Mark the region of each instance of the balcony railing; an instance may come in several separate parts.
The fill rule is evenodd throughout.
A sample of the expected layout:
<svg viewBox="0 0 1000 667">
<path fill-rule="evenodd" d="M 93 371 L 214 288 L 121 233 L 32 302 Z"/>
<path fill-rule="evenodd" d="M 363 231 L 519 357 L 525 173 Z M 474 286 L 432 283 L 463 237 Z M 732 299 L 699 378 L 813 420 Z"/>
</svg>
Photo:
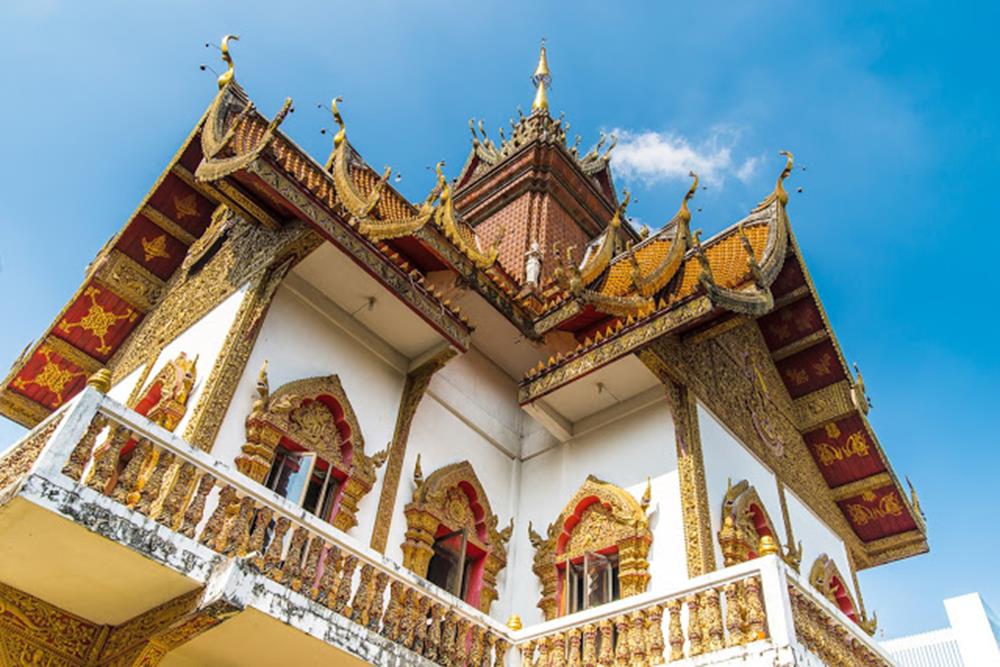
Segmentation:
<svg viewBox="0 0 1000 667">
<path fill-rule="evenodd" d="M 29 475 L 58 479 L 114 501 L 122 511 L 140 515 L 220 555 L 248 562 L 258 573 L 408 650 L 442 666 L 499 667 L 505 663 L 527 667 L 650 667 L 668 662 L 715 664 L 758 656 L 774 664 L 801 664 L 806 650 L 827 665 L 892 665 L 875 642 L 775 556 L 764 557 L 693 579 L 681 590 L 644 593 L 515 632 L 404 569 L 216 459 L 89 387 L 86 391 L 33 430 L 0 459 L 0 502 L 14 494 Z"/>
</svg>

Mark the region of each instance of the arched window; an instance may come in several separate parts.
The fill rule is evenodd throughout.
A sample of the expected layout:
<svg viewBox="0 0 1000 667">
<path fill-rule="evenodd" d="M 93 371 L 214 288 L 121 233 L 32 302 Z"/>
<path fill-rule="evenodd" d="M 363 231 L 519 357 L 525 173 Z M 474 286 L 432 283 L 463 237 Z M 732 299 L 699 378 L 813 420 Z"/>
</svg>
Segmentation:
<svg viewBox="0 0 1000 667">
<path fill-rule="evenodd" d="M 406 539 L 402 546 L 404 566 L 438 586 L 487 613 L 492 602 L 497 598 L 496 584 L 497 574 L 506 566 L 506 548 L 513 529 L 513 520 L 503 531 L 497 531 L 498 518 L 492 511 L 482 486 L 469 463 L 465 461 L 440 468 L 424 480 L 418 456 L 414 477 L 415 488 L 413 499 L 404 509 L 407 523 Z"/>
<path fill-rule="evenodd" d="M 821 554 L 816 560 L 811 568 L 809 580 L 811 585 L 819 591 L 853 621 L 860 624 L 860 619 L 854 599 L 833 559 L 826 554 Z"/>
<path fill-rule="evenodd" d="M 554 523 L 550 525 L 544 539 L 529 526 L 529 535 L 535 548 L 534 571 L 542 583 L 542 598 L 538 605 L 547 620 L 645 591 L 649 581 L 647 557 L 652 538 L 645 511 L 649 501 L 649 486 L 641 504 L 622 488 L 589 476 Z"/>
<path fill-rule="evenodd" d="M 240 471 L 344 531 L 356 525 L 357 504 L 374 484 L 376 469 L 385 461 L 385 451 L 370 457 L 364 453 L 364 443 L 358 422 L 337 376 L 309 378 L 292 382 L 282 386 L 272 394 L 269 390 L 265 364 L 260 373 L 257 388 L 258 396 L 246 421 L 247 441 L 235 462 Z"/>
<path fill-rule="evenodd" d="M 730 479 L 722 508 L 722 525 L 718 537 L 726 567 L 758 557 L 758 546 L 762 537 L 769 536 L 777 543 L 779 539 L 768 514 L 756 491 L 747 480 L 742 480 L 734 486 Z"/>
</svg>

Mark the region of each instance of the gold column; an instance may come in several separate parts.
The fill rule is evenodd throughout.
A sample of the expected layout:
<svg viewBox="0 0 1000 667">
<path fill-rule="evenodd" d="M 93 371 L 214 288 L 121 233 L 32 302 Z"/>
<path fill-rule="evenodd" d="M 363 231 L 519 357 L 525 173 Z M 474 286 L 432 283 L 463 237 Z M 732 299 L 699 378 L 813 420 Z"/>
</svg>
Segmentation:
<svg viewBox="0 0 1000 667">
<path fill-rule="evenodd" d="M 413 418 L 434 373 L 444 366 L 456 354 L 455 350 L 448 348 L 430 359 L 408 374 L 404 384 L 392 442 L 389 449 L 388 459 L 381 489 L 375 524 L 370 543 L 370 547 L 381 553 L 385 552 L 410 430 Z M 426 565 L 422 573 L 426 573 Z"/>
<path fill-rule="evenodd" d="M 716 567 L 708 497 L 697 412 L 697 402 L 688 388 L 664 377 L 674 422 L 687 560 L 689 577 L 694 577 L 714 571 Z"/>
</svg>

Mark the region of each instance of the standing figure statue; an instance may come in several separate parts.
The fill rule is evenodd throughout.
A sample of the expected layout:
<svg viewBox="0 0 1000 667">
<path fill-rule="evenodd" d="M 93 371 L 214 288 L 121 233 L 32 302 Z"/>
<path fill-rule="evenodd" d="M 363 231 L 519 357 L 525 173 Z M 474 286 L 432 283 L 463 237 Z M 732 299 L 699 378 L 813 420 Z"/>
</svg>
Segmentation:
<svg viewBox="0 0 1000 667">
<path fill-rule="evenodd" d="M 536 289 L 539 285 L 542 263 L 542 252 L 537 241 L 533 240 L 527 253 L 525 253 L 525 285 Z"/>
</svg>

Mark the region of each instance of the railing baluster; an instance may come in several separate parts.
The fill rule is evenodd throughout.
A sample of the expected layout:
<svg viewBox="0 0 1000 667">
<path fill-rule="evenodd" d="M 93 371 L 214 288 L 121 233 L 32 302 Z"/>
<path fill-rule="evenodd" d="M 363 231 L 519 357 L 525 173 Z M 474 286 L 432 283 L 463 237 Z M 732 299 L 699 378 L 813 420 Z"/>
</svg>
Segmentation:
<svg viewBox="0 0 1000 667">
<path fill-rule="evenodd" d="M 761 581 L 759 576 L 751 576 L 744 583 L 744 606 L 749 637 L 749 641 L 767 638 L 767 622 L 761 595 Z"/>
<path fill-rule="evenodd" d="M 196 471 L 195 467 L 189 463 L 185 462 L 180 464 L 176 474 L 166 493 L 165 499 L 155 520 L 160 523 L 174 530 L 178 530 L 183 520 L 183 508 L 188 503 L 193 491 L 193 484 Z"/>
<path fill-rule="evenodd" d="M 583 643 L 581 659 L 584 667 L 596 667 L 597 661 L 597 633 L 598 635 L 597 625 L 593 623 L 587 623 L 583 629 Z"/>
<path fill-rule="evenodd" d="M 599 623 L 600 637 L 600 645 L 598 655 L 598 663 L 604 667 L 608 667 L 614 663 L 614 628 L 611 619 L 604 619 Z"/>
<path fill-rule="evenodd" d="M 127 441 L 130 433 L 124 426 L 114 425 L 111 430 L 106 440 L 94 453 L 94 465 L 89 473 L 86 485 L 102 494 L 106 494 L 113 478 L 117 473 L 121 450 Z"/>
<path fill-rule="evenodd" d="M 683 630 L 681 617 L 682 603 L 682 599 L 675 599 L 668 602 L 667 607 L 669 613 L 668 638 L 671 650 L 669 661 L 676 661 L 684 658 L 684 647 L 685 639 Z"/>
<path fill-rule="evenodd" d="M 108 424 L 107 418 L 101 414 L 97 414 L 92 419 L 85 433 L 72 451 L 65 465 L 62 469 L 62 473 L 78 482 L 82 477 L 84 470 L 94 453 L 94 448 L 97 437 Z"/>
<path fill-rule="evenodd" d="M 310 598 L 315 598 L 315 585 L 317 582 L 317 575 L 320 559 L 326 547 L 326 542 L 321 537 L 314 535 L 311 540 L 307 549 L 306 554 L 305 563 L 302 570 L 301 579 L 302 584 L 305 588 L 305 592 Z"/>
<path fill-rule="evenodd" d="M 220 543 L 220 538 L 224 540 L 224 529 L 227 517 L 230 513 L 232 508 L 236 508 L 237 498 L 237 490 L 231 485 L 226 485 L 221 490 L 218 496 L 218 502 L 216 506 L 202 530 L 199 538 L 199 542 L 213 549 Z"/>
<path fill-rule="evenodd" d="M 649 665 L 658 665 L 665 662 L 665 645 L 662 625 L 664 608 L 663 604 L 655 604 L 644 611 L 646 649 L 647 659 Z"/>
<path fill-rule="evenodd" d="M 699 605 L 699 597 L 696 593 L 685 597 L 688 610 L 688 621 L 687 628 L 688 650 L 689 656 L 695 656 L 699 655 L 703 652 L 702 637 L 702 630 Z"/>
<path fill-rule="evenodd" d="M 290 520 L 286 517 L 279 517 L 275 524 L 273 534 L 264 556 L 262 570 L 264 574 L 273 579 L 280 581 L 282 574 L 281 565 L 283 558 L 285 536 L 290 526 Z"/>
<path fill-rule="evenodd" d="M 724 631 L 719 597 L 719 593 L 714 589 L 710 588 L 701 593 L 700 613 L 701 617 L 703 637 L 703 652 L 713 652 L 724 648 Z"/>
<path fill-rule="evenodd" d="M 166 450 L 157 449 L 152 471 L 142 487 L 136 509 L 141 513 L 151 518 L 155 518 L 154 510 L 161 495 L 165 478 L 168 472 L 173 465 L 175 457 L 173 453 Z"/>
<path fill-rule="evenodd" d="M 352 620 L 361 625 L 366 625 L 368 609 L 371 597 L 371 591 L 373 583 L 373 577 L 374 571 L 372 565 L 365 563 L 361 566 L 360 577 L 360 581 L 351 604 L 350 611 L 348 617 Z"/>
<path fill-rule="evenodd" d="M 337 584 L 342 562 L 341 550 L 335 545 L 330 544 L 323 560 L 322 573 L 316 588 L 315 598 L 322 604 L 329 606 L 335 597 Z"/>
<path fill-rule="evenodd" d="M 436 602 L 431 604 L 430 611 L 430 622 L 426 636 L 423 654 L 426 659 L 436 662 L 441 642 L 442 631 L 441 624 L 444 609 L 442 604 Z"/>
<path fill-rule="evenodd" d="M 342 613 L 347 605 L 351 595 L 353 580 L 353 574 L 358 562 L 357 556 L 352 555 L 347 555 L 343 563 L 341 575 L 331 608 L 334 612 Z"/>
<path fill-rule="evenodd" d="M 368 610 L 368 617 L 365 625 L 371 631 L 376 632 L 379 627 L 385 604 L 385 592 L 388 581 L 388 575 L 383 572 L 376 572 L 371 599 Z"/>
<path fill-rule="evenodd" d="M 458 627 L 457 615 L 451 610 L 447 610 L 444 616 L 444 620 L 442 624 L 442 631 L 441 646 L 439 652 L 439 663 L 445 667 L 451 667 L 457 664 L 455 659 L 456 645 L 456 634 Z"/>
<path fill-rule="evenodd" d="M 150 466 L 158 454 L 148 439 L 141 437 L 130 453 L 129 458 L 112 489 L 112 496 L 119 502 L 125 504 L 129 507 L 134 507 L 138 501 L 144 478 L 145 469 Z"/>
</svg>

